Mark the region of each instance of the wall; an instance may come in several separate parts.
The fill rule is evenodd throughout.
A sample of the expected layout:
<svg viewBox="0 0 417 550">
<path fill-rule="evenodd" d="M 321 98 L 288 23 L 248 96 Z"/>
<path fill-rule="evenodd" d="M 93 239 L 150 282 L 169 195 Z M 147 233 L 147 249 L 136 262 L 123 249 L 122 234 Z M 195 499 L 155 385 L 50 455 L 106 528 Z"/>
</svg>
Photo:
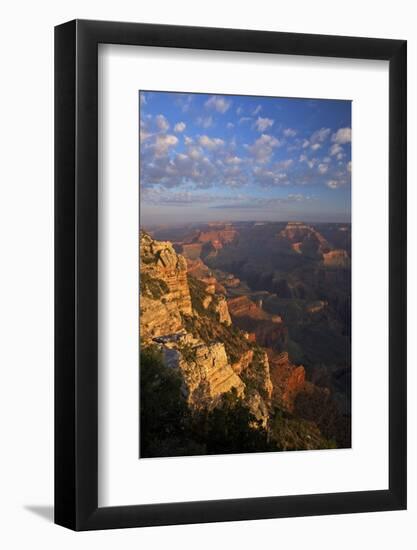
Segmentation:
<svg viewBox="0 0 417 550">
<path fill-rule="evenodd" d="M 53 26 L 73 18 L 103 19 L 305 32 L 409 39 L 409 152 L 416 151 L 417 42 L 413 4 L 404 0 L 339 3 L 328 0 L 288 2 L 247 1 L 229 2 L 218 0 L 203 3 L 180 0 L 142 3 L 124 0 L 16 1 L 3 6 L 1 35 L 2 69 L 0 128 L 2 133 L 1 190 L 0 212 L 2 261 L 0 270 L 1 352 L 0 415 L 1 421 L 0 516 L 2 520 L 0 539 L 6 549 L 30 547 L 50 549 L 83 548 L 138 548 L 209 548 L 235 545 L 243 549 L 266 545 L 291 548 L 361 548 L 369 544 L 378 549 L 395 547 L 413 548 L 416 540 L 417 503 L 416 496 L 416 402 L 414 392 L 416 385 L 416 292 L 414 283 L 409 288 L 410 349 L 409 354 L 409 511 L 403 512 L 263 521 L 228 524 L 186 526 L 76 534 L 53 525 L 48 519 L 51 515 L 53 458 L 53 377 L 53 256 Z M 413 210 L 409 217 L 409 278 L 412 283 L 417 278 L 416 247 L 417 218 Z M 409 168 L 409 208 L 416 206 L 416 158 L 410 153 Z"/>
</svg>

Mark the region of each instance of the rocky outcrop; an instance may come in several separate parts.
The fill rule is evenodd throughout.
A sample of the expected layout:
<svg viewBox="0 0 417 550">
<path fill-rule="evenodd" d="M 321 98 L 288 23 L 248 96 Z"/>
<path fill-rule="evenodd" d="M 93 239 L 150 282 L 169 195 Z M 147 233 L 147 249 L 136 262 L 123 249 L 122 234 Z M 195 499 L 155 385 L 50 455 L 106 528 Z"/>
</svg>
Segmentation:
<svg viewBox="0 0 417 550">
<path fill-rule="evenodd" d="M 192 315 L 192 304 L 187 279 L 187 268 L 185 259 L 181 256 L 177 255 L 170 242 L 155 241 L 146 232 L 141 232 L 140 237 L 140 294 L 141 338 L 146 341 L 156 337 L 178 331 L 182 328 L 181 313 Z"/>
<path fill-rule="evenodd" d="M 270 354 L 270 369 L 273 388 L 272 398 L 275 403 L 282 408 L 287 410 L 293 412 L 297 395 L 305 390 L 306 379 L 305 374 L 305 370 L 303 366 L 297 366 L 291 363 L 287 351 L 278 355 Z"/>
<path fill-rule="evenodd" d="M 248 350 L 242 354 L 238 361 L 234 362 L 232 365 L 233 370 L 239 375 L 246 369 L 248 368 L 252 361 L 254 353 L 252 349 Z"/>
<path fill-rule="evenodd" d="M 285 348 L 288 337 L 288 331 L 280 316 L 276 315 L 272 315 L 266 312 L 246 296 L 240 296 L 228 300 L 228 307 L 234 324 L 243 330 L 247 332 L 255 335 L 255 339 L 260 345 L 280 351 Z"/>
<path fill-rule="evenodd" d="M 201 231 L 198 236 L 196 240 L 201 243 L 206 243 L 210 242 L 214 248 L 218 249 L 222 248 L 224 244 L 228 244 L 232 242 L 236 239 L 238 232 L 231 226 L 227 226 L 227 225 L 222 228 L 217 230 Z"/>
<path fill-rule="evenodd" d="M 329 248 L 330 246 L 326 239 L 315 229 L 311 226 L 300 222 L 288 222 L 285 228 L 279 232 L 279 237 L 284 238 L 288 240 L 292 243 L 300 244 L 307 238 L 312 238 L 316 239 L 319 244 L 323 247 Z"/>
<path fill-rule="evenodd" d="M 271 316 L 246 296 L 237 296 L 239 297 L 232 298 L 228 300 L 228 304 L 229 310 L 232 316 L 237 318 L 248 317 L 258 320 L 263 319 L 269 320 Z"/>
<path fill-rule="evenodd" d="M 190 291 L 190 280 L 187 273 L 187 264 L 184 258 L 176 253 L 170 242 L 155 241 L 145 232 L 140 233 L 140 331 L 143 344 L 154 343 L 162 350 L 166 366 L 178 369 L 182 374 L 184 390 L 190 405 L 194 407 L 212 406 L 220 395 L 235 388 L 239 397 L 244 395 L 245 385 L 231 366 L 223 342 L 206 342 L 188 332 L 184 325 L 184 319 L 188 319 L 188 324 L 193 324 L 193 319 L 206 312 L 214 322 L 228 327 L 231 323 L 226 300 L 223 295 L 214 294 L 214 288 L 193 279 L 193 298 Z"/>
<path fill-rule="evenodd" d="M 242 397 L 246 386 L 229 364 L 224 345 L 221 343 L 207 344 L 185 332 L 157 339 L 157 343 L 162 351 L 165 363 L 168 367 L 177 369 L 181 372 L 183 380 L 183 390 L 191 407 L 198 408 L 213 407 L 220 396 L 235 387 L 238 396 Z"/>
<path fill-rule="evenodd" d="M 215 312 L 218 316 L 219 322 L 229 326 L 233 323 L 230 316 L 227 302 L 224 296 L 220 295 L 217 295 L 213 308 Z"/>
<path fill-rule="evenodd" d="M 348 254 L 346 250 L 340 249 L 336 249 L 323 254 L 323 262 L 325 266 L 334 267 L 349 267 L 349 258 Z"/>
<path fill-rule="evenodd" d="M 246 403 L 253 416 L 255 417 L 255 421 L 251 426 L 257 428 L 259 427 L 266 428 L 268 424 L 269 416 L 269 410 L 267 405 L 265 401 L 261 396 L 259 392 L 255 390 L 248 390 L 246 397 Z"/>
</svg>

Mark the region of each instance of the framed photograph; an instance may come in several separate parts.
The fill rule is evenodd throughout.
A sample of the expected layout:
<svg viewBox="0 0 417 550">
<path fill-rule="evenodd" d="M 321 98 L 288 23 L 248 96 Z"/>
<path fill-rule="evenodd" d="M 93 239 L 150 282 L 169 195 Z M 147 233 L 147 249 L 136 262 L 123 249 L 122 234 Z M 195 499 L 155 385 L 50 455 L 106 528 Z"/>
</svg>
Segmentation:
<svg viewBox="0 0 417 550">
<path fill-rule="evenodd" d="M 76 530 L 86 530 L 406 509 L 406 41 L 394 40 L 76 20 L 55 28 L 55 256 L 56 260 L 55 391 L 55 523 Z"/>
</svg>

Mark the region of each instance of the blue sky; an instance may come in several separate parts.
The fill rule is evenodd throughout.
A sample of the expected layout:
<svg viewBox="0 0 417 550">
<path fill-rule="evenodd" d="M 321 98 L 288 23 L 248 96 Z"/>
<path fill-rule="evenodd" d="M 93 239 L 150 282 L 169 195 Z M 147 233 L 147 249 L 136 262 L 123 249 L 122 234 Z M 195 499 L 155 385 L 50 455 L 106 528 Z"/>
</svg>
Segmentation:
<svg viewBox="0 0 417 550">
<path fill-rule="evenodd" d="M 283 221 L 291 220 L 323 222 L 332 221 L 349 222 L 351 215 L 351 102 L 349 101 L 157 92 L 141 92 L 139 93 L 140 115 L 140 179 L 141 225 L 213 221 L 260 220 Z"/>
</svg>

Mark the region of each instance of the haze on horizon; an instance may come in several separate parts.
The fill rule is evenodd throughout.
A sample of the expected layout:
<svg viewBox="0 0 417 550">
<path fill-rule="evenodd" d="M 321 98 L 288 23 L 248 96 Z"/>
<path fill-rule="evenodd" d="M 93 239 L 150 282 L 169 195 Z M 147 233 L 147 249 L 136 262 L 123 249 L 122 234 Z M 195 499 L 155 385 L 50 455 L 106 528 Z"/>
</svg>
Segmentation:
<svg viewBox="0 0 417 550">
<path fill-rule="evenodd" d="M 141 225 L 180 224 L 215 221 L 262 221 L 351 222 L 351 101 L 320 100 L 140 91 L 139 95 L 140 109 L 140 203 Z"/>
</svg>

